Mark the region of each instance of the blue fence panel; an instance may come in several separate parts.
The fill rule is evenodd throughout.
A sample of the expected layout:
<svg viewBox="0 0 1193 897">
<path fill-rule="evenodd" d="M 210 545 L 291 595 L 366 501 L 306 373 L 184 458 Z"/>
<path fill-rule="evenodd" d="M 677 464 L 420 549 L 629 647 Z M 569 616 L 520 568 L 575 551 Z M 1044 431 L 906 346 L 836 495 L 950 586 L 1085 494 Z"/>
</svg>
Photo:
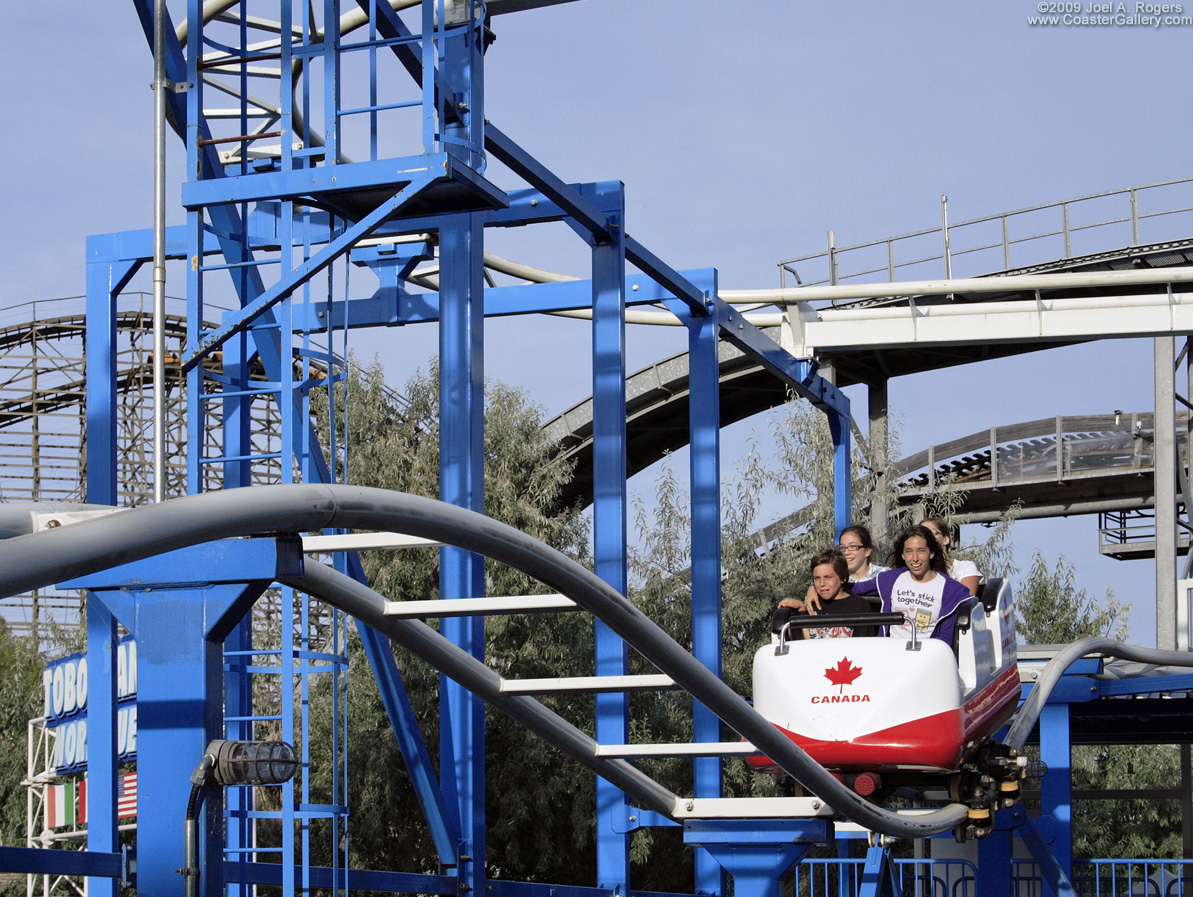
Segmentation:
<svg viewBox="0 0 1193 897">
<path fill-rule="evenodd" d="M 906 859 L 896 861 L 903 897 L 974 897 L 976 869 L 973 863 L 965 860 L 926 860 Z M 859 893 L 865 859 L 810 859 L 802 862 L 795 880 L 794 897 L 850 897 Z"/>
</svg>

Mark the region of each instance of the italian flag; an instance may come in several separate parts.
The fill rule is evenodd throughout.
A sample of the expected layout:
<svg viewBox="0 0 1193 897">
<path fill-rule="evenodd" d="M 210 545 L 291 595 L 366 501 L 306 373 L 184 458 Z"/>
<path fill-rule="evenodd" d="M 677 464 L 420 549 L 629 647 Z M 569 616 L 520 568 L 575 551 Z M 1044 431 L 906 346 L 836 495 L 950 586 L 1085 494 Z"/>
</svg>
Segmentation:
<svg viewBox="0 0 1193 897">
<path fill-rule="evenodd" d="M 64 826 L 73 826 L 76 822 L 76 784 L 72 782 L 61 785 L 50 786 L 47 791 L 46 808 L 46 828 L 56 828 Z"/>
</svg>

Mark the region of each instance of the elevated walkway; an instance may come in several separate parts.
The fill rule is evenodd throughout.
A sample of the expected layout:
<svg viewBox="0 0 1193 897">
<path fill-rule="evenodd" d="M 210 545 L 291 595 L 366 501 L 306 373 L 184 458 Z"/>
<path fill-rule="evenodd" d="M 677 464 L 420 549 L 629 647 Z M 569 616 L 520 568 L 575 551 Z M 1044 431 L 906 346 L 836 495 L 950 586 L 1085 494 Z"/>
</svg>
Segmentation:
<svg viewBox="0 0 1193 897">
<path fill-rule="evenodd" d="M 892 464 L 892 474 L 900 480 L 900 502 L 913 504 L 944 483 L 965 494 L 965 516 L 978 523 L 993 520 L 1015 501 L 1022 503 L 1021 517 L 1046 517 L 1150 507 L 1153 490 L 1154 414 L 1136 413 L 1046 418 L 983 430 L 918 452 Z M 1187 441 L 1188 411 L 1180 411 L 1177 417 L 1177 442 L 1182 451 Z"/>
</svg>

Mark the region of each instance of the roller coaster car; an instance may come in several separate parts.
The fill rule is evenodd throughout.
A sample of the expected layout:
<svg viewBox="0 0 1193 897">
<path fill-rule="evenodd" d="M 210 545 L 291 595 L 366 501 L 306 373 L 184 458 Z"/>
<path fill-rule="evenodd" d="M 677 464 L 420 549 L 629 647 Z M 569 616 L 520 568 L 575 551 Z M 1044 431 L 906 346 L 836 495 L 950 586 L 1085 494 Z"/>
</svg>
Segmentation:
<svg viewBox="0 0 1193 897">
<path fill-rule="evenodd" d="M 783 607 L 774 615 L 772 644 L 758 649 L 753 664 L 754 708 L 821 764 L 863 795 L 875 799 L 902 786 L 948 788 L 950 798 L 975 805 L 1014 804 L 1023 761 L 1006 748 L 987 741 L 1013 714 L 1021 692 L 1016 663 L 1016 639 L 1010 585 L 994 578 L 958 609 L 953 646 L 933 637 L 916 641 L 885 637 L 794 640 L 793 630 L 824 625 L 825 617 L 792 616 Z M 902 614 L 833 615 L 833 625 L 888 625 L 902 621 Z M 768 757 L 757 755 L 746 758 L 752 767 L 762 772 L 781 772 Z"/>
</svg>

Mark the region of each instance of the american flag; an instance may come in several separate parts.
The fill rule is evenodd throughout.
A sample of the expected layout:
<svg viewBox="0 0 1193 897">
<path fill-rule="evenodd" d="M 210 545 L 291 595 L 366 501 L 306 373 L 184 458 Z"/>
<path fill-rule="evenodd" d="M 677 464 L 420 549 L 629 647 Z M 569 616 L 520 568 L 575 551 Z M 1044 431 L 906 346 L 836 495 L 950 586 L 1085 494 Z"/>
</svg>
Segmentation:
<svg viewBox="0 0 1193 897">
<path fill-rule="evenodd" d="M 121 774 L 118 778 L 117 801 L 117 815 L 119 819 L 135 818 L 137 814 L 137 773 Z"/>
</svg>

